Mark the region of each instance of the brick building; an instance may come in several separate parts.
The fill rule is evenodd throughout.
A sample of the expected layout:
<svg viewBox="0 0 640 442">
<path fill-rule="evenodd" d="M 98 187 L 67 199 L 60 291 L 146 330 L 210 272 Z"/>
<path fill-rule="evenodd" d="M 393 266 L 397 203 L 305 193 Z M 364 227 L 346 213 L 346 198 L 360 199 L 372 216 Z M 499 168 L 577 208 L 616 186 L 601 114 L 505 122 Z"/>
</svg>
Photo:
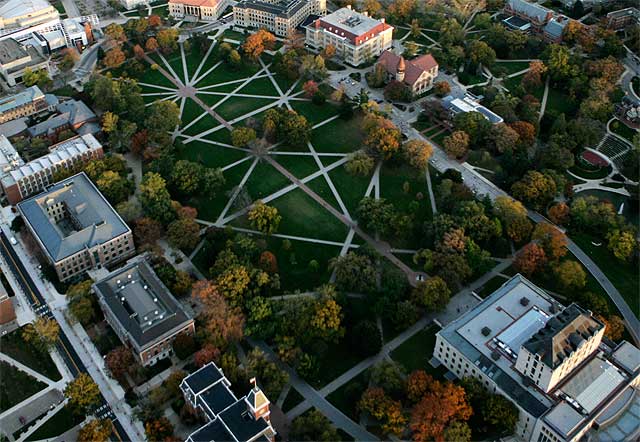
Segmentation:
<svg viewBox="0 0 640 442">
<path fill-rule="evenodd" d="M 60 281 L 64 281 L 81 276 L 88 270 L 115 264 L 136 253 L 131 230 L 83 171 L 51 186 L 41 193 L 21 202 L 17 206 L 28 228 L 47 260 L 54 268 Z"/>
<path fill-rule="evenodd" d="M 438 74 L 438 62 L 429 54 L 422 55 L 410 60 L 405 60 L 404 57 L 397 55 L 391 51 L 387 50 L 379 58 L 377 64 L 383 67 L 387 74 L 387 81 L 395 80 L 404 83 L 414 95 L 420 95 L 428 91 L 433 87 L 433 83 Z"/>
<path fill-rule="evenodd" d="M 123 343 L 131 348 L 134 354 L 143 366 L 154 365 L 158 360 L 171 356 L 172 344 L 175 337 L 183 333 L 194 335 L 195 331 L 194 320 L 188 315 L 155 273 L 147 260 L 147 255 L 141 255 L 130 260 L 125 266 L 110 273 L 104 278 L 96 282 L 93 286 L 106 319 Z"/>
<path fill-rule="evenodd" d="M 46 96 L 37 86 L 33 86 L 19 93 L 5 97 L 0 98 L 0 124 L 19 118 L 26 117 L 49 110 L 52 110 L 57 103 L 57 98 L 52 95 Z"/>
</svg>

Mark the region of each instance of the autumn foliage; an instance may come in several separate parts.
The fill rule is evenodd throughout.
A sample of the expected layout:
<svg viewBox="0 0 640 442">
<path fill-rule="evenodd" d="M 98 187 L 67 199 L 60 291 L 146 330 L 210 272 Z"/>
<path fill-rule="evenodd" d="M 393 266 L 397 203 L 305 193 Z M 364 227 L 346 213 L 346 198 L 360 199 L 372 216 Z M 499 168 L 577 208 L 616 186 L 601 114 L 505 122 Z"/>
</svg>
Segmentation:
<svg viewBox="0 0 640 442">
<path fill-rule="evenodd" d="M 264 29 L 261 29 L 247 37 L 242 47 L 243 51 L 251 58 L 255 60 L 263 53 L 265 49 L 271 49 L 276 41 L 274 35 Z"/>
<path fill-rule="evenodd" d="M 529 243 L 516 255 L 513 264 L 514 268 L 519 272 L 529 277 L 542 268 L 546 262 L 547 258 L 544 249 L 536 243 Z"/>
</svg>

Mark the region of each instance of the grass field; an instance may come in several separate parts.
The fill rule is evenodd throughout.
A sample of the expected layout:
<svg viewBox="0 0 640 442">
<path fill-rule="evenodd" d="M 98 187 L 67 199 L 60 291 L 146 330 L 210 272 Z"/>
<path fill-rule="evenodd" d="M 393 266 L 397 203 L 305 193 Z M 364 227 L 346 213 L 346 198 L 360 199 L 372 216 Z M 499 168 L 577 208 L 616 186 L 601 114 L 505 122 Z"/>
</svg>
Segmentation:
<svg viewBox="0 0 640 442">
<path fill-rule="evenodd" d="M 29 436 L 25 441 L 37 441 L 58 436 L 64 433 L 80 423 L 84 420 L 84 416 L 75 415 L 66 407 L 64 407 L 60 410 Z"/>
<path fill-rule="evenodd" d="M 0 338 L 0 351 L 5 354 L 27 366 L 41 374 L 54 381 L 58 381 L 62 378 L 54 362 L 51 358 L 48 353 L 42 353 L 22 338 L 20 329 Z"/>
<path fill-rule="evenodd" d="M 424 370 L 436 378 L 441 378 L 447 370 L 441 367 L 436 369 L 429 364 L 429 360 L 433 357 L 433 350 L 435 346 L 436 334 L 438 330 L 438 325 L 431 325 L 422 330 L 410 338 L 392 352 L 390 357 L 402 365 L 408 373 L 419 369 Z"/>
<path fill-rule="evenodd" d="M 0 361 L 0 413 L 7 410 L 45 388 L 46 385 L 26 373 L 3 361 Z"/>
</svg>

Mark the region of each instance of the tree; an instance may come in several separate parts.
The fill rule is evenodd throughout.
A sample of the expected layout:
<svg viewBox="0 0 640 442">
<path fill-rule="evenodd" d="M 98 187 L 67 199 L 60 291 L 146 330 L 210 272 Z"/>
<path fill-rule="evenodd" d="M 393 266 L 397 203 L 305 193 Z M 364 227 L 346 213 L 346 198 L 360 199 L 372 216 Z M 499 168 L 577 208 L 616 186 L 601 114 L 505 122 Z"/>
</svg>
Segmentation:
<svg viewBox="0 0 640 442">
<path fill-rule="evenodd" d="M 161 30 L 157 33 L 156 37 L 159 47 L 163 49 L 166 52 L 170 52 L 177 49 L 177 43 L 179 32 L 177 28 L 166 28 Z"/>
<path fill-rule="evenodd" d="M 219 349 L 213 345 L 208 343 L 204 345 L 201 349 L 196 352 L 194 356 L 194 362 L 197 367 L 201 367 L 219 358 L 221 353 Z"/>
<path fill-rule="evenodd" d="M 252 59 L 256 61 L 265 49 L 271 49 L 276 42 L 275 36 L 265 29 L 259 29 L 258 31 L 248 36 L 242 46 L 243 52 L 248 55 Z"/>
<path fill-rule="evenodd" d="M 411 91 L 402 81 L 392 80 L 385 86 L 384 91 L 384 96 L 386 100 L 393 101 L 402 101 L 407 102 L 411 100 Z"/>
<path fill-rule="evenodd" d="M 619 229 L 614 229 L 606 235 L 609 250 L 613 253 L 616 258 L 623 261 L 628 261 L 632 256 L 637 245 L 637 242 L 632 232 L 627 230 L 623 231 Z"/>
<path fill-rule="evenodd" d="M 140 192 L 139 199 L 144 210 L 150 217 L 162 223 L 168 224 L 176 216 L 172 206 L 170 194 L 166 188 L 166 182 L 159 174 L 151 172 L 147 172 L 143 177 L 140 187 Z"/>
<path fill-rule="evenodd" d="M 256 347 L 251 351 L 247 355 L 246 369 L 248 375 L 257 379 L 265 393 L 269 397 L 274 397 L 282 390 L 289 380 L 287 373 L 280 369 L 275 362 L 269 361 L 266 357 L 263 351 Z"/>
<path fill-rule="evenodd" d="M 303 85 L 303 91 L 305 92 L 305 96 L 308 98 L 313 98 L 319 91 L 319 87 L 318 85 L 315 81 L 311 80 L 307 80 Z"/>
<path fill-rule="evenodd" d="M 509 126 L 503 123 L 498 123 L 500 124 L 493 125 L 490 130 L 489 138 L 493 143 L 498 153 L 502 153 L 516 149 L 519 138 L 519 134 Z"/>
<path fill-rule="evenodd" d="M 455 421 L 465 421 L 471 416 L 472 410 L 466 400 L 464 389 L 449 382 L 443 383 L 431 379 L 429 383 L 429 389 L 418 404 L 414 408 L 411 414 L 410 427 L 413 432 L 413 439 L 416 441 L 427 441 L 432 439 L 443 440 L 443 435 L 446 428 Z"/>
<path fill-rule="evenodd" d="M 395 401 L 388 397 L 382 388 L 369 387 L 363 394 L 358 404 L 358 409 L 369 414 L 374 418 L 382 423 L 381 429 L 385 433 L 390 433 L 399 436 L 403 431 L 406 420 L 402 413 L 402 406 L 399 401 Z"/>
<path fill-rule="evenodd" d="M 200 239 L 200 227 L 196 221 L 192 218 L 185 217 L 181 217 L 168 225 L 167 231 L 168 241 L 171 246 L 176 249 L 187 250 L 193 250 L 197 245 Z"/>
<path fill-rule="evenodd" d="M 433 149 L 430 143 L 416 139 L 406 141 L 403 146 L 403 153 L 406 160 L 411 166 L 421 171 L 425 170 L 428 166 L 428 162 L 433 153 Z"/>
<path fill-rule="evenodd" d="M 171 171 L 171 182 L 182 194 L 189 195 L 198 191 L 204 170 L 203 166 L 198 163 L 186 160 L 180 160 L 175 163 L 172 173 Z"/>
<path fill-rule="evenodd" d="M 330 269 L 336 271 L 336 283 L 342 290 L 361 292 L 368 292 L 374 290 L 376 285 L 376 278 L 377 270 L 368 256 L 356 254 L 349 251 L 346 255 L 332 258 L 329 264 Z"/>
<path fill-rule="evenodd" d="M 341 325 L 342 316 L 342 308 L 332 297 L 324 297 L 324 299 L 318 300 L 315 304 L 314 310 L 309 324 L 310 332 L 316 337 L 321 339 L 335 342 L 344 335 L 344 329 Z"/>
<path fill-rule="evenodd" d="M 154 52 L 159 48 L 159 44 L 155 37 L 151 37 L 145 41 L 145 47 L 146 51 L 150 52 Z"/>
<path fill-rule="evenodd" d="M 567 245 L 567 236 L 555 227 L 547 223 L 542 222 L 536 225 L 532 234 L 532 240 L 536 241 L 543 249 L 547 258 L 555 261 L 566 255 L 567 251 L 566 247 Z"/>
<path fill-rule="evenodd" d="M 340 439 L 340 437 L 337 431 L 326 417 L 316 409 L 314 409 L 309 412 L 297 417 L 292 421 L 289 436 L 290 440 L 301 441 L 333 442 Z"/>
<path fill-rule="evenodd" d="M 43 352 L 45 352 L 49 349 L 54 346 L 57 341 L 59 333 L 59 325 L 55 320 L 44 317 L 37 317 L 34 322 L 26 325 L 22 331 L 22 336 L 25 341 L 30 343 Z"/>
<path fill-rule="evenodd" d="M 81 427 L 77 437 L 78 442 L 107 442 L 113 431 L 113 426 L 111 421 L 107 419 L 91 419 L 88 423 Z"/>
<path fill-rule="evenodd" d="M 567 260 L 562 262 L 553 269 L 558 283 L 561 287 L 567 290 L 575 290 L 584 288 L 586 281 L 586 274 L 581 264 L 576 261 L 571 260 Z"/>
<path fill-rule="evenodd" d="M 378 353 L 382 347 L 382 336 L 375 322 L 368 320 L 364 320 L 357 323 L 349 335 L 351 342 L 351 347 L 356 352 L 363 357 L 367 357 Z"/>
<path fill-rule="evenodd" d="M 521 200 L 537 209 L 543 208 L 555 195 L 557 191 L 555 181 L 549 176 L 537 171 L 528 171 L 523 178 L 512 185 L 511 190 L 514 197 Z"/>
<path fill-rule="evenodd" d="M 480 112 L 463 112 L 455 115 L 453 122 L 455 130 L 464 132 L 468 135 L 470 145 L 476 145 L 483 141 L 491 128 L 491 124 Z"/>
<path fill-rule="evenodd" d="M 534 126 L 530 123 L 526 121 L 517 121 L 510 124 L 510 127 L 518 133 L 519 138 L 519 142 L 526 147 L 532 146 L 535 141 L 536 137 L 536 130 Z"/>
<path fill-rule="evenodd" d="M 200 183 L 200 191 L 206 195 L 210 198 L 214 198 L 217 192 L 226 182 L 223 172 L 221 168 L 206 168 L 201 178 Z"/>
<path fill-rule="evenodd" d="M 266 205 L 260 200 L 255 203 L 253 208 L 249 211 L 248 216 L 249 220 L 251 223 L 252 227 L 265 234 L 270 235 L 276 232 L 280 223 L 282 218 L 279 214 L 277 208 Z"/>
<path fill-rule="evenodd" d="M 153 419 L 145 422 L 145 434 L 149 442 L 163 442 L 171 439 L 173 435 L 174 431 L 173 425 L 171 423 L 168 418 L 163 416 L 156 419 Z"/>
<path fill-rule="evenodd" d="M 472 64 L 477 66 L 481 65 L 489 67 L 494 63 L 496 58 L 496 54 L 494 50 L 485 42 L 481 40 L 472 40 L 467 47 L 467 55 L 469 60 Z"/>
<path fill-rule="evenodd" d="M 559 202 L 549 208 L 548 213 L 549 219 L 556 224 L 563 225 L 567 223 L 569 219 L 569 215 L 570 211 L 569 206 L 563 202 Z"/>
<path fill-rule="evenodd" d="M 622 339 L 625 331 L 625 327 L 622 318 L 616 315 L 611 315 L 606 319 L 601 316 L 597 316 L 605 326 L 605 336 L 614 341 L 618 341 Z"/>
<path fill-rule="evenodd" d="M 429 311 L 439 311 L 446 307 L 451 293 L 447 285 L 443 279 L 437 276 L 430 278 L 423 282 L 419 283 L 412 293 L 412 298 L 414 302 Z"/>
<path fill-rule="evenodd" d="M 536 243 L 529 243 L 520 251 L 516 255 L 513 262 L 514 269 L 528 277 L 530 277 L 542 268 L 546 262 L 547 258 L 544 249 Z"/>
<path fill-rule="evenodd" d="M 91 300 L 88 296 L 84 296 L 71 300 L 69 303 L 69 310 L 71 313 L 81 324 L 86 325 L 92 322 L 95 317 L 95 310 L 93 304 Z"/>
<path fill-rule="evenodd" d="M 116 23 L 110 23 L 104 30 L 105 35 L 111 40 L 116 43 L 119 44 L 126 41 L 127 37 L 123 27 Z"/>
<path fill-rule="evenodd" d="M 505 196 L 498 196 L 494 204 L 494 213 L 506 227 L 506 232 L 510 239 L 518 243 L 525 241 L 530 235 L 532 228 L 530 221 L 528 219 L 526 208 L 518 201 Z"/>
<path fill-rule="evenodd" d="M 383 8 L 381 4 L 376 0 L 365 0 L 363 4 L 363 10 L 368 12 L 370 16 L 372 16 L 377 17 L 380 12 L 381 12 Z"/>
<path fill-rule="evenodd" d="M 232 142 L 233 146 L 240 147 L 245 147 L 247 146 L 256 139 L 256 132 L 254 129 L 246 127 L 237 127 L 232 130 L 231 135 Z"/>
<path fill-rule="evenodd" d="M 390 231 L 391 224 L 393 220 L 397 215 L 393 205 L 382 198 L 376 199 L 372 197 L 365 197 L 360 202 L 357 209 L 357 215 L 359 222 L 364 229 L 377 232 L 385 237 Z"/>
<path fill-rule="evenodd" d="M 162 23 L 162 19 L 159 15 L 153 14 L 148 17 L 148 25 L 151 27 L 155 27 L 153 28 L 160 26 Z"/>
<path fill-rule="evenodd" d="M 327 44 L 322 50 L 320 55 L 321 55 L 323 59 L 328 60 L 334 57 L 336 54 L 337 49 L 336 48 L 333 44 Z"/>
<path fill-rule="evenodd" d="M 446 81 L 439 81 L 434 84 L 434 90 L 436 94 L 440 97 L 443 97 L 447 95 L 451 92 L 451 88 L 448 82 Z"/>
<path fill-rule="evenodd" d="M 49 76 L 49 73 L 47 69 L 41 69 L 34 71 L 28 67 L 24 69 L 22 78 L 24 85 L 28 87 L 32 86 L 37 85 L 41 88 L 44 88 L 50 85 L 52 81 Z"/>
<path fill-rule="evenodd" d="M 488 424 L 497 429 L 504 435 L 510 435 L 514 433 L 519 417 L 519 410 L 511 401 L 502 395 L 491 394 L 481 410 L 484 420 Z"/>
<path fill-rule="evenodd" d="M 543 54 L 543 59 L 553 80 L 561 82 L 566 81 L 578 75 L 580 71 L 579 66 L 573 63 L 571 53 L 568 47 L 554 43 L 549 45 Z"/>
<path fill-rule="evenodd" d="M 371 173 L 375 165 L 375 160 L 364 151 L 356 151 L 348 156 L 348 160 L 345 164 L 345 169 L 348 173 L 352 175 L 369 176 Z"/>
<path fill-rule="evenodd" d="M 95 405 L 99 404 L 101 395 L 98 386 L 89 375 L 85 373 L 80 373 L 74 380 L 67 384 L 64 390 L 64 394 L 69 400 L 69 405 L 79 414 L 85 412 Z"/>
<path fill-rule="evenodd" d="M 106 53 L 103 61 L 106 67 L 111 69 L 120 66 L 126 59 L 124 52 L 120 48 L 116 46 L 107 52 Z"/>
<path fill-rule="evenodd" d="M 116 114 L 108 111 L 103 114 L 102 121 L 102 130 L 106 133 L 110 133 L 116 130 L 119 118 L 120 117 Z"/>
<path fill-rule="evenodd" d="M 124 346 L 119 346 L 110 351 L 105 358 L 105 364 L 115 379 L 122 383 L 125 379 L 125 375 L 135 363 L 133 355 L 130 349 Z"/>
<path fill-rule="evenodd" d="M 401 133 L 394 123 L 384 117 L 371 113 L 364 118 L 363 126 L 366 136 L 364 144 L 377 154 L 382 156 L 386 159 L 390 159 L 400 148 L 401 144 Z"/>
<path fill-rule="evenodd" d="M 408 399 L 413 403 L 417 403 L 424 396 L 428 390 L 431 377 L 423 370 L 415 370 L 407 376 L 406 386 L 406 390 Z"/>
<path fill-rule="evenodd" d="M 443 143 L 445 150 L 450 157 L 459 159 L 466 155 L 469 147 L 470 138 L 468 134 L 461 130 L 456 130 L 451 135 L 447 136 L 443 139 Z"/>
<path fill-rule="evenodd" d="M 148 109 L 145 121 L 145 126 L 152 136 L 155 133 L 164 133 L 173 131 L 180 123 L 180 109 L 176 103 L 169 101 L 155 101 Z"/>
<path fill-rule="evenodd" d="M 541 86 L 542 86 L 542 82 L 543 76 L 546 72 L 547 68 L 541 60 L 535 60 L 530 62 L 529 69 L 522 78 L 521 83 L 522 87 L 527 91 L 532 91 Z"/>
<path fill-rule="evenodd" d="M 472 434 L 471 429 L 466 422 L 455 421 L 448 425 L 445 429 L 443 433 L 444 440 L 446 441 L 467 442 L 471 442 L 472 438 Z"/>
<path fill-rule="evenodd" d="M 134 232 L 134 236 L 138 244 L 145 244 L 150 245 L 154 244 L 162 237 L 163 231 L 162 224 L 154 219 L 147 217 L 142 217 L 135 221 Z"/>
<path fill-rule="evenodd" d="M 218 348 L 223 348 L 231 342 L 236 342 L 243 338 L 244 318 L 239 308 L 230 306 L 225 298 L 218 291 L 215 285 L 209 281 L 199 281 L 194 284 L 192 290 L 192 297 L 202 303 L 203 307 L 202 315 L 203 321 L 203 328 L 207 341 Z"/>
</svg>

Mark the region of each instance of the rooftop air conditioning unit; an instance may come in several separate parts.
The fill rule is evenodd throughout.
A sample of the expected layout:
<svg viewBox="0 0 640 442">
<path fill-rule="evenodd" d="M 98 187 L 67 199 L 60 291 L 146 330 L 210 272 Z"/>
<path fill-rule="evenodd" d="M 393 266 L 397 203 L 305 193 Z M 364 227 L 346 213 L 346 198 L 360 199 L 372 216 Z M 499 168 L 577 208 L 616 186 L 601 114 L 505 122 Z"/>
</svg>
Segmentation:
<svg viewBox="0 0 640 442">
<path fill-rule="evenodd" d="M 491 333 L 491 329 L 490 328 L 485 326 L 485 327 L 482 328 L 481 333 L 484 335 L 482 336 L 487 336 Z"/>
</svg>

